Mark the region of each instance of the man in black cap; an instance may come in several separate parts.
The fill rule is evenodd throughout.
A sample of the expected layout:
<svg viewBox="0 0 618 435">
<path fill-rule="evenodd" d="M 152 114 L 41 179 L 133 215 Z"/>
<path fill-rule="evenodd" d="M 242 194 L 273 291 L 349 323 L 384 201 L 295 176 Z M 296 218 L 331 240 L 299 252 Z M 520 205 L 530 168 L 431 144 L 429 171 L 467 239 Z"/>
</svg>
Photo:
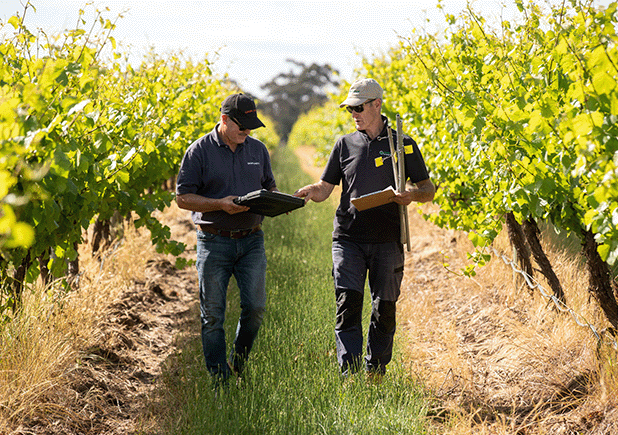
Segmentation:
<svg viewBox="0 0 618 435">
<path fill-rule="evenodd" d="M 266 299 L 265 283 L 266 261 L 262 227 L 263 216 L 249 212 L 248 207 L 235 204 L 233 200 L 252 191 L 263 189 L 277 191 L 267 148 L 263 143 L 249 135 L 251 130 L 264 126 L 257 115 L 255 104 L 250 97 L 240 93 L 227 97 L 222 104 L 220 120 L 213 130 L 190 145 L 183 158 L 177 180 L 176 201 L 180 208 L 190 210 L 197 229 L 197 266 L 199 283 L 203 350 L 207 368 L 214 378 L 216 385 L 226 382 L 232 373 L 240 375 L 258 332 L 265 311 Z M 223 325 L 225 316 L 227 288 L 231 275 L 235 276 L 240 292 L 241 313 L 232 350 L 228 359 Z"/>
</svg>

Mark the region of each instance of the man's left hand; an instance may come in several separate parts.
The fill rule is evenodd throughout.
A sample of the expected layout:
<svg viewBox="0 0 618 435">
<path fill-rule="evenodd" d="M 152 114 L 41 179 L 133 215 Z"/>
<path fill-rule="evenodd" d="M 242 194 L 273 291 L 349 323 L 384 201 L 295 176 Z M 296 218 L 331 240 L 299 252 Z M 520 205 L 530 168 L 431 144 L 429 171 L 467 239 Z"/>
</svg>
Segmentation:
<svg viewBox="0 0 618 435">
<path fill-rule="evenodd" d="M 412 194 L 410 191 L 406 190 L 404 192 L 398 193 L 393 197 L 392 202 L 394 202 L 398 204 L 406 206 L 410 204 L 412 201 Z"/>
</svg>

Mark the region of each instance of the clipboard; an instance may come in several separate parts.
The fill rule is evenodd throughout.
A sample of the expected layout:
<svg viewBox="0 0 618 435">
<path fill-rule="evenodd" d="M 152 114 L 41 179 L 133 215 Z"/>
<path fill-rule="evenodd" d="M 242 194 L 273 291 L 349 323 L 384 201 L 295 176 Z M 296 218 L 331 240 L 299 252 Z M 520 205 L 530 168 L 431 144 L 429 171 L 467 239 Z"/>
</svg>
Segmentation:
<svg viewBox="0 0 618 435">
<path fill-rule="evenodd" d="M 250 207 L 250 212 L 266 216 L 273 217 L 299 208 L 305 206 L 305 200 L 285 193 L 275 191 L 273 192 L 262 189 L 260 189 L 234 199 L 234 203 L 241 205 Z"/>
<path fill-rule="evenodd" d="M 388 186 L 388 187 L 380 191 L 375 192 L 361 196 L 361 197 L 351 199 L 352 204 L 360 211 L 375 207 L 389 203 L 392 198 L 397 194 L 392 186 Z"/>
</svg>

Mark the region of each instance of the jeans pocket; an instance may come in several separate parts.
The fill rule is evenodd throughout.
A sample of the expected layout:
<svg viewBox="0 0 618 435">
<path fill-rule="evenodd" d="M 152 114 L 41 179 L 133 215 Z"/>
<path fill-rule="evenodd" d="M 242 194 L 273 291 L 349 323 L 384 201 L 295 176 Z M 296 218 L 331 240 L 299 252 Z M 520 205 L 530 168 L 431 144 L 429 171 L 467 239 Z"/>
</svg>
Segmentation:
<svg viewBox="0 0 618 435">
<path fill-rule="evenodd" d="M 218 236 L 215 234 L 213 234 L 205 232 L 200 229 L 197 229 L 197 237 L 198 241 L 202 241 L 207 242 L 212 241 Z"/>
</svg>

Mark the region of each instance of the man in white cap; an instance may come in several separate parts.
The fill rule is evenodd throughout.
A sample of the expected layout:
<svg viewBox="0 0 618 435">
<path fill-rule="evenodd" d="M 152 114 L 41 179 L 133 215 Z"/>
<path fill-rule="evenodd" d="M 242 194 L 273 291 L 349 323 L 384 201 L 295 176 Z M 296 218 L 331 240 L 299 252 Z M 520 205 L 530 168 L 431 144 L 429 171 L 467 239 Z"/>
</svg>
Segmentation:
<svg viewBox="0 0 618 435">
<path fill-rule="evenodd" d="M 335 144 L 321 178 L 317 183 L 305 186 L 295 192 L 296 196 L 319 202 L 328 198 L 337 184 L 342 183 L 342 191 L 339 205 L 335 215 L 332 247 L 333 273 L 337 309 L 335 331 L 338 363 L 344 378 L 364 368 L 371 378 L 381 380 L 392 357 L 393 339 L 396 327 L 396 303 L 399 296 L 404 267 L 404 252 L 400 236 L 400 221 L 398 204 L 407 205 L 413 201 L 428 202 L 433 200 L 435 189 L 417 144 L 409 136 L 404 136 L 405 156 L 406 190 L 396 194 L 391 203 L 360 211 L 351 203 L 352 199 L 396 185 L 391 163 L 384 164 L 391 156 L 388 138 L 388 119 L 381 114 L 383 90 L 374 79 L 362 78 L 351 84 L 347 98 L 341 103 L 352 115 L 357 131 L 340 137 Z M 367 354 L 363 360 L 362 311 L 365 281 L 368 276 L 372 303 L 372 311 L 367 340 Z M 396 139 L 396 131 L 391 133 Z"/>
</svg>

